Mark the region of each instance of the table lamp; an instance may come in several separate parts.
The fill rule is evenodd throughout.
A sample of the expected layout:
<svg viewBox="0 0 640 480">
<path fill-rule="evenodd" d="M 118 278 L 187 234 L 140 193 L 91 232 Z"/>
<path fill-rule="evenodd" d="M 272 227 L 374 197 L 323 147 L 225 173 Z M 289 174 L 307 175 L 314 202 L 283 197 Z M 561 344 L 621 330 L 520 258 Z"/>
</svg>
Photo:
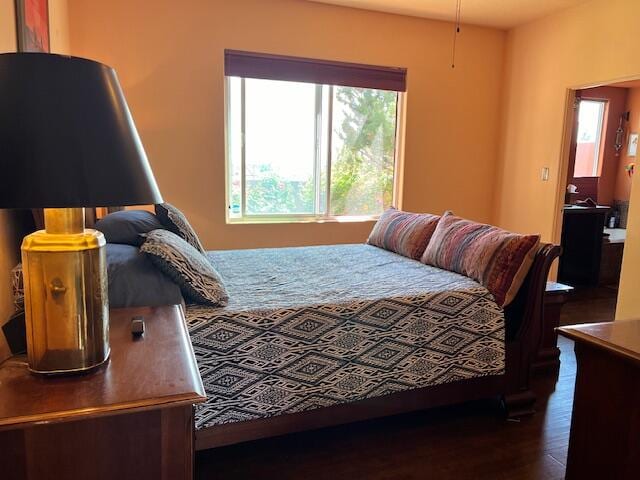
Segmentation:
<svg viewBox="0 0 640 480">
<path fill-rule="evenodd" d="M 105 243 L 102 233 L 84 227 L 84 208 L 161 203 L 161 197 L 115 72 L 112 68 L 91 60 L 43 53 L 9 53 L 0 56 L 0 208 L 44 208 L 45 228 L 25 237 L 21 247 L 24 279 L 28 361 L 31 372 L 50 374 L 70 373 L 88 371 L 105 362 L 109 356 L 108 306 Z"/>
</svg>

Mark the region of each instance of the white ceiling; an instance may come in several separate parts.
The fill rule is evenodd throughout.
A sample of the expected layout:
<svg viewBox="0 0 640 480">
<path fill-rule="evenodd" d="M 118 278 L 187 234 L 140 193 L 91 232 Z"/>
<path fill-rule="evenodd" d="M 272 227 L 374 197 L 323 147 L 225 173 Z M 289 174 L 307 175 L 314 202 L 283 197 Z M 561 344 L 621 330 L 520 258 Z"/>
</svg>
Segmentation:
<svg viewBox="0 0 640 480">
<path fill-rule="evenodd" d="M 540 18 L 560 10 L 583 3 L 590 0 L 462 0 L 462 23 L 481 25 L 506 29 Z M 310 1 L 392 13 L 450 21 L 455 20 L 456 0 L 310 0 Z"/>
</svg>

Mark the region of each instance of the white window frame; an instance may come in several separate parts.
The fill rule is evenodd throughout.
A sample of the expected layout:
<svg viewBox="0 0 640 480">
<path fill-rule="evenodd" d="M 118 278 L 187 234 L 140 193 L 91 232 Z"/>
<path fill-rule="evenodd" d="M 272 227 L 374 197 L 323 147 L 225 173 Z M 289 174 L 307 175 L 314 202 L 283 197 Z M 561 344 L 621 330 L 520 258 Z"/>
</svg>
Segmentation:
<svg viewBox="0 0 640 480">
<path fill-rule="evenodd" d="M 225 76 L 225 198 L 226 224 L 297 223 L 356 222 L 377 220 L 381 214 L 371 215 L 331 215 L 330 194 L 330 186 L 332 155 L 333 90 L 334 86 L 328 84 L 329 90 L 327 119 L 322 118 L 322 91 L 323 85 L 316 84 L 316 126 L 314 164 L 315 197 L 313 214 L 246 214 L 246 176 L 245 163 L 246 159 L 245 142 L 245 78 L 241 76 L 241 120 L 241 213 L 240 217 L 232 217 L 230 199 L 231 194 L 232 174 L 230 151 L 231 138 L 230 85 L 232 77 Z M 405 92 L 397 92 L 396 109 L 396 122 L 394 160 L 394 172 L 392 192 L 392 204 L 397 208 L 401 208 L 402 190 L 401 186 L 403 169 L 406 96 Z M 326 201 L 326 213 L 320 213 L 321 179 L 321 130 L 325 121 L 329 123 L 326 130 L 330 133 L 327 140 L 328 157 L 327 166 L 327 182 L 325 191 Z"/>
</svg>

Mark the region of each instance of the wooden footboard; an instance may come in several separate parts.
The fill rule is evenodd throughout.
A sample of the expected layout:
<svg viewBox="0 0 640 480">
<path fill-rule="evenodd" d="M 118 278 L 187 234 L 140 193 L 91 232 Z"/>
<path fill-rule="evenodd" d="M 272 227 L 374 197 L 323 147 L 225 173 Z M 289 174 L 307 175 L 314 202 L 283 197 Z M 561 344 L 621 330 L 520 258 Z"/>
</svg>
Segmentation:
<svg viewBox="0 0 640 480">
<path fill-rule="evenodd" d="M 196 432 L 196 450 L 203 450 L 255 440 L 293 433 L 389 416 L 475 400 L 496 397 L 501 393 L 503 376 L 491 376 L 475 378 L 375 397 L 353 402 L 324 407 L 306 411 L 252 420 L 230 423 L 202 429 Z"/>
<path fill-rule="evenodd" d="M 512 417 L 532 413 L 535 397 L 531 392 L 529 384 L 531 365 L 540 341 L 544 310 L 544 294 L 550 267 L 561 251 L 559 245 L 543 244 L 536 256 L 530 271 L 513 303 L 505 310 L 506 324 L 506 374 L 470 379 L 405 391 L 359 401 L 301 412 L 248 421 L 236 422 L 202 429 L 196 432 L 196 449 L 200 450 L 296 432 L 403 413 L 434 407 L 493 397 L 501 397 L 504 401 L 508 415 Z"/>
</svg>

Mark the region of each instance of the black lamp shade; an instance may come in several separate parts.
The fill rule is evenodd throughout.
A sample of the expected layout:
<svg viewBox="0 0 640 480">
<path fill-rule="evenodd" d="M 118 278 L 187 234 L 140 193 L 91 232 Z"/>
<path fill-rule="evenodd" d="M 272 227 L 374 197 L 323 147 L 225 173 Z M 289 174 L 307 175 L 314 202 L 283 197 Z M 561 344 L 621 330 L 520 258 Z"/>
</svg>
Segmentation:
<svg viewBox="0 0 640 480">
<path fill-rule="evenodd" d="M 114 70 L 107 66 L 87 59 L 39 53 L 0 54 L 0 208 L 64 208 L 133 205 L 159 203 L 162 199 Z"/>
</svg>

